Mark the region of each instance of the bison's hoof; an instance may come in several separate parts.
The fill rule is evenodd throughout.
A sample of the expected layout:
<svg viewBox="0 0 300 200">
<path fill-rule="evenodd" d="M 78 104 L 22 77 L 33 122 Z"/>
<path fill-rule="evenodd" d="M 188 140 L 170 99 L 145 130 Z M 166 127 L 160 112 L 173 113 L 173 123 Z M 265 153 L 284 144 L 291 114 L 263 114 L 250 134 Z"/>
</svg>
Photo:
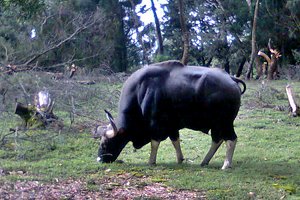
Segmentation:
<svg viewBox="0 0 300 200">
<path fill-rule="evenodd" d="M 220 169 L 225 170 L 232 169 L 232 167 L 230 166 L 224 167 L 224 166 Z"/>
<path fill-rule="evenodd" d="M 231 169 L 232 168 L 230 163 L 229 163 L 225 161 L 221 169 L 224 170 Z"/>
<path fill-rule="evenodd" d="M 207 166 L 209 164 L 205 162 L 203 162 L 199 165 L 202 167 Z"/>
<path fill-rule="evenodd" d="M 101 162 L 101 158 L 99 157 L 97 157 L 96 161 L 99 162 Z"/>
</svg>

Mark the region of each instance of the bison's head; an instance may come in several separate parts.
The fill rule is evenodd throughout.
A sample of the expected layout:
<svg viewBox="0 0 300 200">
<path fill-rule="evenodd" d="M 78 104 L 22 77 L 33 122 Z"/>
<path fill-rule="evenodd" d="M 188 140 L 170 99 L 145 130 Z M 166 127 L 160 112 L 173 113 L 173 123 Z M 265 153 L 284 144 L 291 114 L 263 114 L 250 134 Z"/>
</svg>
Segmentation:
<svg viewBox="0 0 300 200">
<path fill-rule="evenodd" d="M 128 142 L 128 138 L 124 132 L 123 129 L 118 129 L 111 114 L 107 111 L 105 110 L 106 115 L 110 122 L 110 124 L 106 126 L 97 126 L 93 131 L 93 135 L 96 137 L 100 137 L 101 139 L 99 148 L 97 161 L 106 163 L 113 162 L 116 160 L 122 150 Z"/>
</svg>

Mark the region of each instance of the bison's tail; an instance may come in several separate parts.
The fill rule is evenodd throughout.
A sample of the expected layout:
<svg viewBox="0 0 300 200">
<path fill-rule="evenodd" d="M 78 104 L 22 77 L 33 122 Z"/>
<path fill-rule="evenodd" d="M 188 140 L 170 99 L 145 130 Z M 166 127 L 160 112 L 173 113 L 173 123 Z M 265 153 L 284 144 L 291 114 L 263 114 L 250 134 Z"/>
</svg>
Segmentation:
<svg viewBox="0 0 300 200">
<path fill-rule="evenodd" d="M 233 77 L 231 77 L 235 82 L 239 84 L 239 83 L 243 85 L 243 90 L 241 90 L 241 94 L 244 94 L 246 90 L 246 83 L 243 81 L 237 78 Z"/>
</svg>

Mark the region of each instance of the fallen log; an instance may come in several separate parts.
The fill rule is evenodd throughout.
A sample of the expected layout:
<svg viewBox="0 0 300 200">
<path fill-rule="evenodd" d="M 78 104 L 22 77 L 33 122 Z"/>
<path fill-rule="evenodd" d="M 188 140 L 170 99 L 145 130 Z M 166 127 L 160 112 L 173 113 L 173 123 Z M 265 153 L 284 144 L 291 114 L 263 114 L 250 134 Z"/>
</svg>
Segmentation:
<svg viewBox="0 0 300 200">
<path fill-rule="evenodd" d="M 83 80 L 81 81 L 77 81 L 77 83 L 85 85 L 92 85 L 97 83 L 93 80 Z"/>
<path fill-rule="evenodd" d="M 286 91 L 288 98 L 289 104 L 291 108 L 291 113 L 293 117 L 300 116 L 300 107 L 297 105 L 293 95 L 292 89 L 290 85 L 288 84 L 286 87 Z"/>
</svg>

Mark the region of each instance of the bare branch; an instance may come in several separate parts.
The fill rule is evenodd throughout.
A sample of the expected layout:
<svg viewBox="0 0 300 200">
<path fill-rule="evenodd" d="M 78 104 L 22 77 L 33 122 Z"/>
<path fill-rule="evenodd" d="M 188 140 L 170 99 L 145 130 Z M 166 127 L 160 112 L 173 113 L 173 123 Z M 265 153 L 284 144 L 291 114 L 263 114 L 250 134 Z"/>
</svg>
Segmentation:
<svg viewBox="0 0 300 200">
<path fill-rule="evenodd" d="M 46 23 L 47 23 L 48 19 L 50 19 L 50 18 L 55 16 L 55 14 L 48 16 L 43 19 L 43 21 L 40 26 L 40 32 L 42 33 L 43 32 L 43 28 Z"/>
<path fill-rule="evenodd" d="M 88 21 L 84 24 L 83 24 L 77 28 L 74 32 L 67 37 L 56 44 L 52 46 L 51 47 L 46 49 L 39 53 L 38 53 L 28 60 L 23 64 L 20 66 L 26 66 L 30 65 L 30 64 L 41 56 L 51 51 L 60 47 L 64 44 L 68 42 L 74 38 L 77 35 L 83 31 L 89 28 L 96 23 L 99 19 L 93 15 L 92 15 L 85 21 Z M 76 20 L 72 20 L 73 22 Z"/>
<path fill-rule="evenodd" d="M 20 86 L 21 86 L 21 87 L 23 91 L 23 93 L 25 97 L 26 103 L 29 104 L 30 100 L 29 101 L 30 97 L 30 93 L 29 95 L 28 93 L 23 85 L 20 81 L 18 81 Z"/>
<path fill-rule="evenodd" d="M 269 67 L 271 65 L 271 61 L 270 57 L 263 52 L 261 50 L 260 52 L 259 50 L 258 55 L 261 56 L 267 61 Z"/>
</svg>

